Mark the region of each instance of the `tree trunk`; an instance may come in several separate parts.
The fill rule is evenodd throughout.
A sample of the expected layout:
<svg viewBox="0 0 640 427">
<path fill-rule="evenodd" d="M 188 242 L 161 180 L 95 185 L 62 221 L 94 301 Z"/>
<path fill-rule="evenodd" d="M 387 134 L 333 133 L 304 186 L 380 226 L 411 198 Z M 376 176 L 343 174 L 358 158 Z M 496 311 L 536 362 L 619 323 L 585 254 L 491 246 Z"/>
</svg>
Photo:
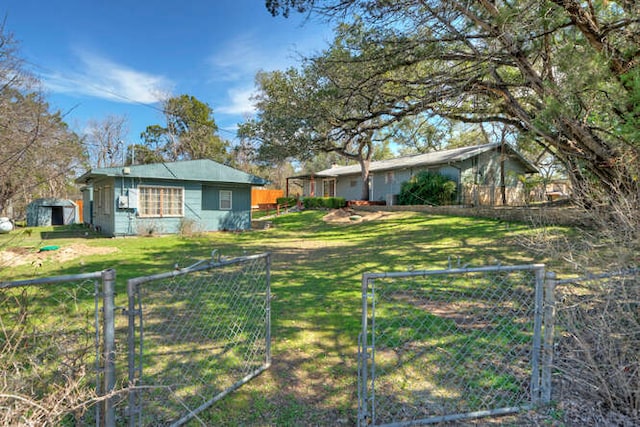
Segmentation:
<svg viewBox="0 0 640 427">
<path fill-rule="evenodd" d="M 361 158 L 360 159 L 362 184 L 361 200 L 368 201 L 370 197 L 369 186 L 369 172 L 370 160 Z"/>
</svg>

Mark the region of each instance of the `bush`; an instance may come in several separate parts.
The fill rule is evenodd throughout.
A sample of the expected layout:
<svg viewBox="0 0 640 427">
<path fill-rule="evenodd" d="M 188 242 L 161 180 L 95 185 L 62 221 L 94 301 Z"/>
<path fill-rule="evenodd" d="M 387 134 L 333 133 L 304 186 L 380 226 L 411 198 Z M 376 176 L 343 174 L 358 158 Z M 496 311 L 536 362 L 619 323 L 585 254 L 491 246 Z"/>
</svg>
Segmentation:
<svg viewBox="0 0 640 427">
<path fill-rule="evenodd" d="M 339 197 L 308 197 L 303 199 L 303 204 L 306 209 L 338 209 L 346 206 L 346 199 Z"/>
<path fill-rule="evenodd" d="M 425 171 L 417 174 L 407 181 L 402 184 L 400 193 L 398 197 L 398 204 L 403 205 L 421 205 L 425 204 L 438 205 L 450 204 L 455 198 L 457 190 L 457 186 L 455 182 L 440 174 Z"/>
</svg>

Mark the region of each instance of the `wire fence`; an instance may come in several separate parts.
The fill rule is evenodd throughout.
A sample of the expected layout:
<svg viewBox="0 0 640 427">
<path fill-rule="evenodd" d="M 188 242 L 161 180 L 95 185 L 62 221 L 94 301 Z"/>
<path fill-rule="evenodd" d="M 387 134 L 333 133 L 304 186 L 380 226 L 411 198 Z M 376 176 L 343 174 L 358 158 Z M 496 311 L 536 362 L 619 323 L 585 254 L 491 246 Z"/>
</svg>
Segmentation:
<svg viewBox="0 0 640 427">
<path fill-rule="evenodd" d="M 640 275 L 638 269 L 569 279 L 558 280 L 541 265 L 525 265 L 365 274 L 362 279 L 362 327 L 358 355 L 358 424 L 363 425 L 411 425 L 419 423 L 454 422 L 480 417 L 506 414 L 548 403 L 551 398 L 551 366 L 554 370 L 554 398 L 579 397 L 603 410 L 615 409 L 627 418 L 599 421 L 605 424 L 633 425 L 640 421 L 640 362 L 636 354 L 640 344 Z M 162 274 L 130 280 L 120 298 L 115 298 L 115 271 L 109 270 L 79 275 L 0 283 L 0 425 L 179 425 L 193 420 L 209 426 L 204 410 L 268 368 L 271 362 L 270 255 L 264 254 L 226 260 L 212 259 Z M 114 304 L 126 296 L 122 307 Z"/>
<path fill-rule="evenodd" d="M 267 253 L 224 261 L 213 261 L 169 273 L 129 280 L 128 284 L 130 325 L 129 346 L 130 369 L 129 374 L 130 382 L 135 387 L 129 401 L 130 425 L 178 425 L 196 418 L 204 425 L 208 424 L 206 420 L 201 420 L 198 414 L 218 400 L 267 369 L 271 363 L 270 341 L 270 258 Z"/>
<path fill-rule="evenodd" d="M 363 275 L 363 328 L 360 337 L 359 364 L 359 425 L 405 425 L 459 420 L 510 413 L 549 400 L 553 303 L 552 281 L 545 291 L 544 265 L 520 266 L 372 274 Z"/>
<path fill-rule="evenodd" d="M 0 283 L 0 425 L 93 425 L 100 426 L 131 425 L 179 425 L 198 418 L 202 411 L 267 369 L 271 364 L 270 301 L 270 254 L 262 254 L 225 260 L 211 258 L 189 267 L 157 275 L 128 280 L 125 306 L 116 306 L 115 270 L 78 275 L 50 277 L 41 279 Z"/>
<path fill-rule="evenodd" d="M 99 424 L 104 415 L 102 411 L 104 400 L 99 397 L 105 394 L 103 377 L 105 364 L 103 340 L 101 335 L 103 282 L 111 280 L 112 270 L 79 275 L 55 277 L 0 284 L 0 390 L 0 425 L 43 425 L 47 423 L 55 424 L 82 425 Z"/>
</svg>

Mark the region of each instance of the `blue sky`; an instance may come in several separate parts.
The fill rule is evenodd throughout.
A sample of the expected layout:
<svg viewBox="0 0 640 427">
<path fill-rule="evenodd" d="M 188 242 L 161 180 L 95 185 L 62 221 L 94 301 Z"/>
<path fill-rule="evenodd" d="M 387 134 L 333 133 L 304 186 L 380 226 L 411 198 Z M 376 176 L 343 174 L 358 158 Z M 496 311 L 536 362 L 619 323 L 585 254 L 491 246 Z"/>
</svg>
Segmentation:
<svg viewBox="0 0 640 427">
<path fill-rule="evenodd" d="M 331 26 L 293 13 L 288 19 L 270 16 L 264 5 L 264 0 L 125 0 L 49 0 L 10 0 L 0 8 L 5 17 L 5 27 L 20 43 L 20 56 L 27 61 L 27 67 L 40 78 L 51 107 L 62 110 L 66 121 L 76 132 L 83 133 L 89 120 L 102 120 L 109 115 L 126 116 L 129 124 L 127 143 L 139 143 L 139 134 L 150 124 L 164 124 L 158 101 L 166 96 L 189 94 L 211 106 L 222 137 L 234 139 L 236 125 L 253 113 L 249 98 L 255 89 L 254 78 L 257 71 L 282 69 L 299 64 L 299 54 L 310 55 L 326 47 L 332 38 Z"/>
</svg>

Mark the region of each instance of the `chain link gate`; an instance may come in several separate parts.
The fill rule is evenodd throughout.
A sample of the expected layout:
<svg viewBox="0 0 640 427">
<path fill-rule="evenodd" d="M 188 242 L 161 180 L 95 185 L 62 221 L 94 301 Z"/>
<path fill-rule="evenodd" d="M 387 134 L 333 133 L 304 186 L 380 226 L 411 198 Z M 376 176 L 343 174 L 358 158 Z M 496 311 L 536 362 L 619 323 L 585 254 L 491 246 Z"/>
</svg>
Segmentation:
<svg viewBox="0 0 640 427">
<path fill-rule="evenodd" d="M 205 424 L 198 416 L 203 410 L 267 369 L 271 365 L 270 332 L 270 253 L 224 260 L 215 259 L 199 262 L 190 267 L 152 276 L 131 279 L 127 281 L 129 327 L 128 344 L 129 384 L 133 386 L 129 396 L 127 411 L 130 425 L 181 425 L 194 418 Z"/>
<path fill-rule="evenodd" d="M 114 403 L 119 396 L 115 386 L 114 310 L 113 303 L 115 280 L 115 270 L 105 270 L 85 274 L 67 275 L 0 283 L 0 324 L 2 328 L 0 335 L 0 416 L 1 425 L 38 425 L 53 422 L 69 425 L 115 425 Z"/>
<path fill-rule="evenodd" d="M 462 420 L 516 412 L 550 400 L 554 303 L 553 298 L 553 274 L 545 281 L 545 265 L 522 265 L 374 274 L 366 272 L 362 279 L 362 331 L 359 337 L 358 366 L 358 425 L 411 425 Z"/>
</svg>

